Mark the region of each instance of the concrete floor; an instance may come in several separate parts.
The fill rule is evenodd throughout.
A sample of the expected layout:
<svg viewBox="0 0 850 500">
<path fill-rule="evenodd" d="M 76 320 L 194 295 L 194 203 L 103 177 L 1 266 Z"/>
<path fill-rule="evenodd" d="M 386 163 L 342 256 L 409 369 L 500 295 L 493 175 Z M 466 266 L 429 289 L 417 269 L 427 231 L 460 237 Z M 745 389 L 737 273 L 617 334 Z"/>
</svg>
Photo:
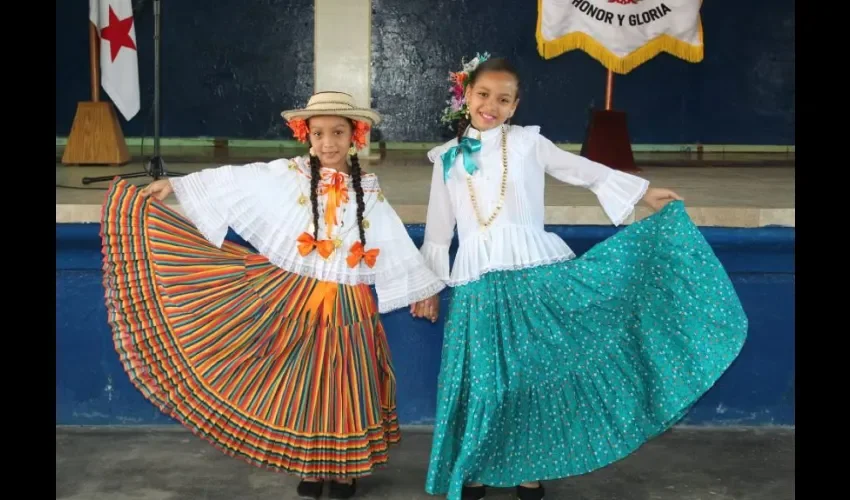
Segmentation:
<svg viewBox="0 0 850 500">
<path fill-rule="evenodd" d="M 179 427 L 172 429 L 56 428 L 56 500 L 285 500 L 298 498 L 294 491 L 298 479 L 256 468 L 226 456 Z M 579 477 L 547 483 L 547 500 L 793 500 L 795 496 L 795 438 L 793 429 L 709 429 L 680 427 L 649 443 L 633 455 L 605 469 Z M 357 498 L 415 500 L 443 498 L 427 495 L 423 489 L 430 445 L 430 432 L 406 429 L 401 444 L 391 456 L 391 466 L 361 482 Z M 490 493 L 486 499 L 505 500 L 515 498 L 508 488 Z"/>
</svg>

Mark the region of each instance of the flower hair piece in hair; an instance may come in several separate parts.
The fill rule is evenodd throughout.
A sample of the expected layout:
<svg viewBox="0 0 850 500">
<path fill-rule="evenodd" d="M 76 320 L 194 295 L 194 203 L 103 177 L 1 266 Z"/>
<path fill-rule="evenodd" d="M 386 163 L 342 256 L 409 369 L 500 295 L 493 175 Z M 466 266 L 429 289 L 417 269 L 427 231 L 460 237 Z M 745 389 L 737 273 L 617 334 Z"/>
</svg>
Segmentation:
<svg viewBox="0 0 850 500">
<path fill-rule="evenodd" d="M 372 127 L 366 122 L 361 121 L 357 120 L 358 121 L 354 121 L 354 127 L 352 139 L 357 149 L 363 149 L 366 145 L 368 135 Z"/>
<path fill-rule="evenodd" d="M 309 133 L 309 129 L 307 125 L 306 120 L 302 119 L 293 119 L 287 122 L 288 127 L 293 131 L 293 136 L 298 142 L 305 143 L 307 142 L 307 137 Z"/>
<path fill-rule="evenodd" d="M 357 149 L 362 149 L 366 144 L 368 135 L 372 127 L 367 122 L 356 120 L 352 120 L 354 124 L 352 139 Z M 296 118 L 287 122 L 288 127 L 293 131 L 293 137 L 299 142 L 304 143 L 308 143 L 309 128 L 305 119 Z"/>
<path fill-rule="evenodd" d="M 462 70 L 455 72 L 449 72 L 448 80 L 451 84 L 449 90 L 451 94 L 451 98 L 447 101 L 448 106 L 442 112 L 441 123 L 446 124 L 450 130 L 453 129 L 454 123 L 465 115 L 467 111 L 467 106 L 465 94 L 471 72 L 475 70 L 479 64 L 489 59 L 490 55 L 487 51 L 482 54 L 477 52 L 475 58 L 466 63 L 462 58 Z"/>
</svg>

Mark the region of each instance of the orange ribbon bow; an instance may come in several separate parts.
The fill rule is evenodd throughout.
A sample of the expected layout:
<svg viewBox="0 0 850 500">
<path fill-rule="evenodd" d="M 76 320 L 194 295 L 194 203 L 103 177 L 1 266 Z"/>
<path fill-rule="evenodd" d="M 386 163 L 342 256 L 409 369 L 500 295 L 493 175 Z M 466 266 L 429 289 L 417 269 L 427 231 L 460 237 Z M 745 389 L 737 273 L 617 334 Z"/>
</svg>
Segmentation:
<svg viewBox="0 0 850 500">
<path fill-rule="evenodd" d="M 370 268 L 374 267 L 377 258 L 380 252 L 380 250 L 376 248 L 364 252 L 364 248 L 361 242 L 358 241 L 351 247 L 349 256 L 347 258 L 347 263 L 350 268 L 354 268 L 363 259 Z"/>
<path fill-rule="evenodd" d="M 337 172 L 330 173 L 322 172 L 322 183 L 319 188 L 319 194 L 327 196 L 325 216 L 325 222 L 329 237 L 333 227 L 338 224 L 337 215 L 337 209 L 341 206 L 349 201 L 349 195 L 344 174 Z"/>
<path fill-rule="evenodd" d="M 305 232 L 298 237 L 298 250 L 302 257 L 306 256 L 314 250 L 315 248 L 321 256 L 326 259 L 333 253 L 335 247 L 333 241 L 329 240 L 322 240 L 316 241 L 312 234 Z"/>
</svg>

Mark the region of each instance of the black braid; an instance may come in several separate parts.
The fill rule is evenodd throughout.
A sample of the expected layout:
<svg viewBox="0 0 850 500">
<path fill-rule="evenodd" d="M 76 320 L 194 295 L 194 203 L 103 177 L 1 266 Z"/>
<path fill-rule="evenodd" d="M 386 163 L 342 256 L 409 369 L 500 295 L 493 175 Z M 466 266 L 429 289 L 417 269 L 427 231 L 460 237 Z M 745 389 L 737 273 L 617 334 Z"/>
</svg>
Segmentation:
<svg viewBox="0 0 850 500">
<path fill-rule="evenodd" d="M 363 191 L 361 184 L 362 171 L 359 162 L 359 158 L 356 152 L 350 156 L 351 164 L 351 174 L 354 190 L 355 188 L 357 207 L 357 219 L 361 243 L 365 250 L 366 242 L 365 233 L 363 225 L 363 214 L 364 210 Z"/>
<path fill-rule="evenodd" d="M 465 131 L 470 124 L 470 119 L 465 115 L 459 119 L 457 125 L 457 139 L 459 143 L 462 138 Z"/>
<path fill-rule="evenodd" d="M 310 155 L 311 177 L 311 196 L 310 194 L 314 223 L 314 239 L 318 240 L 319 223 L 318 200 L 318 185 L 321 174 L 320 169 L 320 162 L 317 156 Z"/>
</svg>

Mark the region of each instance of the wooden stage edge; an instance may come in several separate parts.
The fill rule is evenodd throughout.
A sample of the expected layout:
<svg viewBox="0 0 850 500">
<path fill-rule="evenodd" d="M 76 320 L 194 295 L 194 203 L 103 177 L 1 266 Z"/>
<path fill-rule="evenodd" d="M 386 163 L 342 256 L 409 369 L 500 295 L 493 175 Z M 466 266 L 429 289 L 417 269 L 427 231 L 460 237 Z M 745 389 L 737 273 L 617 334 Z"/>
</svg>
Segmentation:
<svg viewBox="0 0 850 500">
<path fill-rule="evenodd" d="M 755 228 L 773 226 L 795 227 L 795 166 L 777 166 L 759 165 L 760 160 L 771 161 L 767 154 L 767 158 L 746 158 L 752 162 L 746 166 L 726 166 L 720 157 L 699 167 L 680 161 L 679 166 L 654 163 L 648 158 L 641 162 L 639 176 L 646 178 L 655 186 L 672 188 L 684 197 L 688 212 L 698 226 L 741 228 Z M 423 224 L 426 216 L 431 166 L 419 156 L 392 155 L 383 161 L 367 162 L 365 167 L 378 175 L 384 192 L 404 222 L 408 224 Z M 98 223 L 106 182 L 83 185 L 82 178 L 88 176 L 109 176 L 143 170 L 144 164 L 137 161 L 120 167 L 66 166 L 56 161 L 56 223 Z M 547 178 L 545 223 L 555 225 L 611 225 L 594 195 L 587 190 L 563 184 L 552 178 Z M 196 162 L 176 159 L 166 165 L 169 171 L 187 173 L 227 163 L 244 163 L 244 158 L 209 158 Z M 652 211 L 640 203 L 626 224 L 647 217 Z M 150 177 L 128 179 L 134 184 L 150 183 Z M 180 212 L 180 207 L 172 197 L 165 202 Z"/>
</svg>

